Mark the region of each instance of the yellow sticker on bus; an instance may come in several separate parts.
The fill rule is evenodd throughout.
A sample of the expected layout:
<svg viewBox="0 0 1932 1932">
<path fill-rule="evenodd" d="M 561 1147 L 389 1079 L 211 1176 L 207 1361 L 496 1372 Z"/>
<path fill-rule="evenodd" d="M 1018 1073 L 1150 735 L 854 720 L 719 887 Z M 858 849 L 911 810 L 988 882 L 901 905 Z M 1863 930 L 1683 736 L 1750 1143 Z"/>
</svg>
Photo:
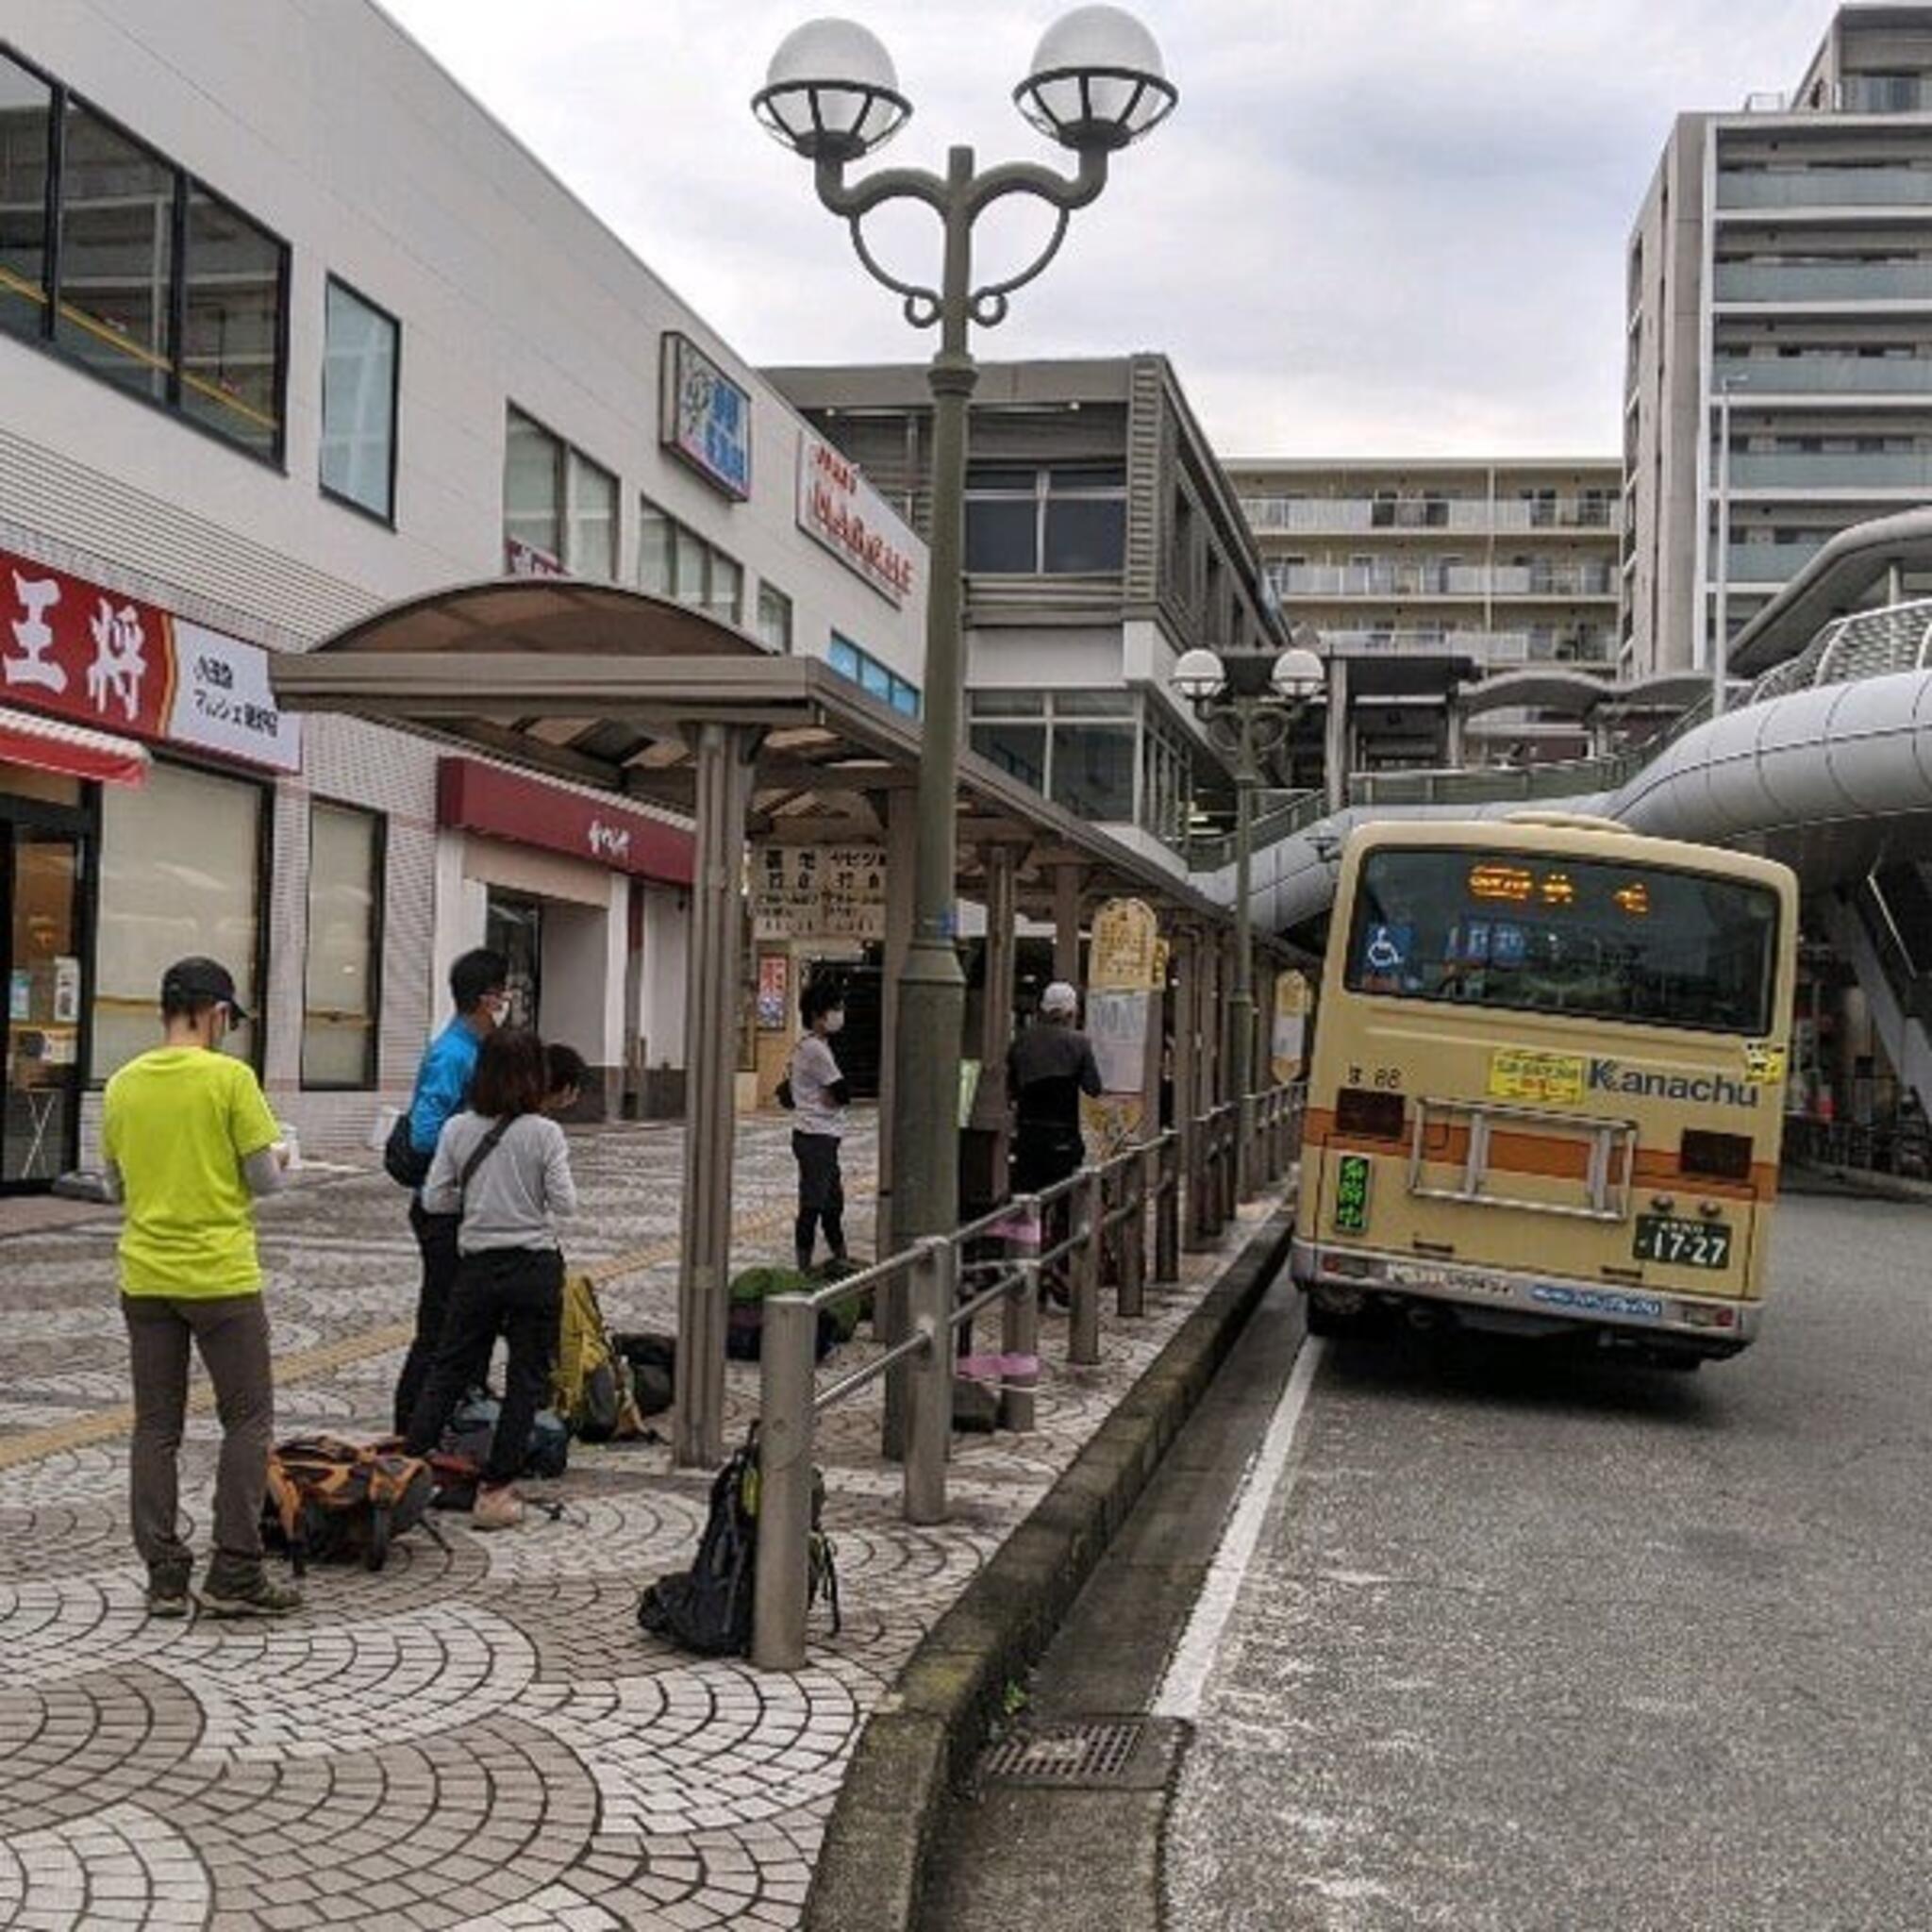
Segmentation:
<svg viewBox="0 0 1932 1932">
<path fill-rule="evenodd" d="M 1531 1103 L 1576 1103 L 1583 1098 L 1587 1061 L 1581 1057 L 1503 1046 L 1491 1054 L 1487 1090 L 1491 1098 Z"/>
<path fill-rule="evenodd" d="M 1747 1043 L 1744 1049 L 1747 1076 L 1751 1081 L 1768 1084 L 1778 1084 L 1784 1080 L 1787 1069 L 1787 1053 L 1784 1047 L 1775 1043 Z"/>
</svg>

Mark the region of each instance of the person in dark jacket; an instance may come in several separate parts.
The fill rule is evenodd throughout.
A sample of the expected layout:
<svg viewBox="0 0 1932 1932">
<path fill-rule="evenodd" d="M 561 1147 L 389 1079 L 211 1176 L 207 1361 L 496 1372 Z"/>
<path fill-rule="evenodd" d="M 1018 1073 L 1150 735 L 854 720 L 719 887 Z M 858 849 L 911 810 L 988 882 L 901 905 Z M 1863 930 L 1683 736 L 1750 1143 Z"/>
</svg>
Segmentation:
<svg viewBox="0 0 1932 1932">
<path fill-rule="evenodd" d="M 1010 1045 L 1008 1060 L 1008 1094 L 1016 1114 L 1011 1175 L 1016 1191 L 1028 1194 L 1061 1181 L 1080 1169 L 1085 1152 L 1080 1122 L 1081 1095 L 1097 1096 L 1103 1091 L 1101 1074 L 1089 1039 L 1075 1024 L 1079 997 L 1072 985 L 1057 981 L 1045 987 L 1036 1018 Z"/>
</svg>

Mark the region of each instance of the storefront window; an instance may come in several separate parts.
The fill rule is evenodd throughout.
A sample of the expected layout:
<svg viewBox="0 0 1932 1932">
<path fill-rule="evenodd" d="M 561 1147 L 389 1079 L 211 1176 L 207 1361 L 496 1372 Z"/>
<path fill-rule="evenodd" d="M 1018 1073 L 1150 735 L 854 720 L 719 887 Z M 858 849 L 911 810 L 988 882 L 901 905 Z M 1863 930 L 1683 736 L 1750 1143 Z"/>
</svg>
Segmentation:
<svg viewBox="0 0 1932 1932">
<path fill-rule="evenodd" d="M 318 802 L 311 808 L 304 1023 L 301 1074 L 306 1087 L 368 1089 L 377 1078 L 378 959 L 383 881 L 383 821 L 369 811 Z"/>
<path fill-rule="evenodd" d="M 52 90 L 36 75 L 0 55 L 0 329 L 29 337 L 41 336 L 45 326 L 48 257 L 45 210 Z"/>
<path fill-rule="evenodd" d="M 393 521 L 399 337 L 398 323 L 333 277 L 326 286 L 321 478 L 324 490 L 387 521 Z"/>
<path fill-rule="evenodd" d="M 172 961 L 189 955 L 213 956 L 231 971 L 242 1004 L 254 1011 L 258 994 L 260 864 L 264 789 L 256 784 L 158 761 L 142 788 L 105 787 L 102 798 L 101 868 L 91 1078 L 98 1083 L 158 1040 L 158 996 L 162 974 Z M 230 1051 L 258 1060 L 257 1028 L 252 1024 L 231 1035 Z"/>
</svg>

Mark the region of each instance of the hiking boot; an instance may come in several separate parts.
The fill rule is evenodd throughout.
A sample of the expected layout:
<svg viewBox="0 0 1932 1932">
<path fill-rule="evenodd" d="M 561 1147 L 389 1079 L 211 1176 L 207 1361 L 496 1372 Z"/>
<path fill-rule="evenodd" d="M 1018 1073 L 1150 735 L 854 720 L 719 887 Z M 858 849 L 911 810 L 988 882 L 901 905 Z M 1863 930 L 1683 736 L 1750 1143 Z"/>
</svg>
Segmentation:
<svg viewBox="0 0 1932 1932">
<path fill-rule="evenodd" d="M 191 1591 L 192 1560 L 176 1558 L 159 1561 L 150 1566 L 146 1595 L 147 1615 L 158 1618 L 179 1619 L 189 1616 L 194 1605 Z"/>
<path fill-rule="evenodd" d="M 511 1485 L 480 1486 L 471 1513 L 473 1527 L 479 1531 L 491 1531 L 513 1528 L 523 1521 L 524 1504 Z"/>
<path fill-rule="evenodd" d="M 301 1610 L 304 1601 L 300 1591 L 272 1582 L 259 1567 L 252 1572 L 219 1577 L 211 1569 L 201 1594 L 202 1609 L 214 1618 L 275 1618 Z"/>
</svg>

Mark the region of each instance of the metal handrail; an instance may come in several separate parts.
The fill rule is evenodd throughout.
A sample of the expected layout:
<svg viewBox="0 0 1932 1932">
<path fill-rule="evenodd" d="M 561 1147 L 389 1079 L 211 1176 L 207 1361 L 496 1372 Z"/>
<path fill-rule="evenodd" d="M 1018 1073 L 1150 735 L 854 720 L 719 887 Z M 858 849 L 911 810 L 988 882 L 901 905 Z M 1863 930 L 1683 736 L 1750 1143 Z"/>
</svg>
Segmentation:
<svg viewBox="0 0 1932 1932">
<path fill-rule="evenodd" d="M 1218 1228 L 1233 1218 L 1243 1106 L 1231 1101 L 1196 1119 L 1187 1158 L 1181 1133 L 1168 1129 L 965 1224 L 813 1291 L 770 1296 L 763 1304 L 760 1357 L 759 1482 L 752 1658 L 761 1669 L 796 1670 L 806 1662 L 815 1432 L 819 1416 L 898 1369 L 908 1376 L 902 1513 L 909 1524 L 937 1524 L 949 1514 L 946 1475 L 958 1334 L 979 1314 L 1002 1308 L 1002 1356 L 1038 1361 L 1040 1284 L 1046 1270 L 1064 1262 L 1069 1287 L 1068 1363 L 1080 1367 L 1101 1361 L 1101 1288 L 1108 1260 L 1113 1261 L 1118 1314 L 1128 1319 L 1143 1313 L 1148 1214 L 1155 1216 L 1154 1280 L 1179 1283 L 1183 1193 L 1201 1205 L 1210 1191 Z M 872 1360 L 821 1389 L 816 1376 L 818 1322 L 822 1312 L 906 1281 L 911 1330 Z M 1284 1174 L 1296 1088 L 1271 1088 L 1248 1096 L 1257 1128 L 1250 1172 L 1272 1181 Z M 1057 1241 L 972 1267 L 999 1271 L 962 1300 L 966 1246 L 1024 1224 L 1043 1234 L 1045 1210 L 1069 1202 L 1071 1226 Z M 1022 1379 L 1002 1380 L 1002 1421 L 1018 1433 L 1036 1426 L 1036 1391 Z"/>
</svg>

